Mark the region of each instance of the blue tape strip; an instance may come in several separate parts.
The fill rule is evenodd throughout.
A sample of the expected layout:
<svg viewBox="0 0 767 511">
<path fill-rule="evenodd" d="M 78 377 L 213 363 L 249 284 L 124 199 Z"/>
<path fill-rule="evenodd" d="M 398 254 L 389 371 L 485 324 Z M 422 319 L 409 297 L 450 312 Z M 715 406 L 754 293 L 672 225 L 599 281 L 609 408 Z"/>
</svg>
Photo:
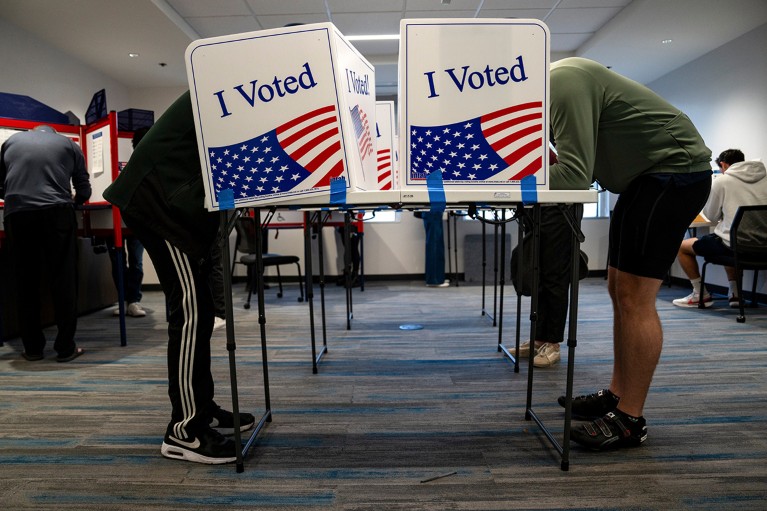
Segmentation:
<svg viewBox="0 0 767 511">
<path fill-rule="evenodd" d="M 442 175 L 441 171 L 436 171 L 429 174 L 426 178 L 430 204 L 430 211 L 435 212 L 444 212 L 446 208 L 446 200 Z"/>
<path fill-rule="evenodd" d="M 342 206 L 346 204 L 346 181 L 344 176 L 336 178 L 331 179 L 330 184 L 330 205 L 340 205 Z"/>
<path fill-rule="evenodd" d="M 225 189 L 220 191 L 218 195 L 219 206 L 219 210 L 227 210 L 234 209 L 235 205 L 234 200 L 234 193 L 232 189 Z"/>
<path fill-rule="evenodd" d="M 523 204 L 534 204 L 538 202 L 537 197 L 537 190 L 536 179 L 534 175 L 530 175 L 525 177 L 521 181 L 521 186 L 522 200 Z"/>
</svg>

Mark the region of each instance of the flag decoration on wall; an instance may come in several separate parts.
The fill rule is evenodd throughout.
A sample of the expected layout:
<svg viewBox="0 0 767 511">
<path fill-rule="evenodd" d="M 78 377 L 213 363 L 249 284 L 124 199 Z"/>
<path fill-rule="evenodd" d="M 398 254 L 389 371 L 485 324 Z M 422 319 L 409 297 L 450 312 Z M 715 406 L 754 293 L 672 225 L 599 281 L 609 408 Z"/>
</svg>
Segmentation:
<svg viewBox="0 0 767 511">
<path fill-rule="evenodd" d="M 527 102 L 490 112 L 475 118 L 450 124 L 431 126 L 410 126 L 411 180 L 425 180 L 430 173 L 440 170 L 444 181 L 511 181 L 517 181 L 542 169 L 543 102 Z"/>
<path fill-rule="evenodd" d="M 260 135 L 238 143 L 221 147 L 210 147 L 208 153 L 212 177 L 215 187 L 216 199 L 222 190 L 232 189 L 235 200 L 251 198 L 288 191 L 299 186 L 304 189 L 330 186 L 330 179 L 343 175 L 344 165 L 337 112 L 333 104 L 306 113 Z"/>
</svg>

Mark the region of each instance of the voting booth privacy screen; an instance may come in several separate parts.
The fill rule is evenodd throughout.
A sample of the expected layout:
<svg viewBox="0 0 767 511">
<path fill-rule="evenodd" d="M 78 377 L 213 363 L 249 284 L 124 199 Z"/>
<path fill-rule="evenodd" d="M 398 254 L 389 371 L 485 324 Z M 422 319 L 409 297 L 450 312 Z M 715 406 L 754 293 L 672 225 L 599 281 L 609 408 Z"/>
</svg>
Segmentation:
<svg viewBox="0 0 767 511">
<path fill-rule="evenodd" d="M 435 173 L 439 173 L 444 191 L 493 190 L 486 198 L 503 197 L 501 190 L 548 190 L 548 175 L 549 31 L 545 24 L 537 20 L 515 19 L 410 19 L 401 21 L 399 69 L 400 77 L 399 129 L 402 192 L 433 186 Z"/>
<path fill-rule="evenodd" d="M 395 161 L 395 124 L 394 117 L 395 107 L 393 101 L 378 101 L 376 104 L 376 112 L 377 170 L 377 183 L 376 188 L 380 190 L 395 190 L 399 189 L 398 178 L 396 174 Z"/>
<path fill-rule="evenodd" d="M 206 207 L 210 210 L 265 205 L 303 198 L 336 197 L 358 190 L 378 189 L 375 131 L 375 84 L 374 69 L 331 23 L 320 23 L 196 40 L 186 49 L 186 63 L 206 192 Z"/>
</svg>

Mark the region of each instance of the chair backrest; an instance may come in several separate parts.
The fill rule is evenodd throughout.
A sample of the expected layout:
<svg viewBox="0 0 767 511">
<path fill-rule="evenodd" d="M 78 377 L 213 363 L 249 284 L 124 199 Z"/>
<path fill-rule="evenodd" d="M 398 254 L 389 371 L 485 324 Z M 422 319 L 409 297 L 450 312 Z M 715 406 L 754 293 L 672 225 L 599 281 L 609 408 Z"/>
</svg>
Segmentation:
<svg viewBox="0 0 767 511">
<path fill-rule="evenodd" d="M 235 223 L 235 227 L 237 234 L 237 239 L 236 250 L 242 254 L 256 254 L 257 250 L 255 237 L 256 229 L 255 219 L 249 216 L 240 216 Z"/>
<path fill-rule="evenodd" d="M 767 264 L 767 205 L 739 206 L 731 227 L 731 247 L 741 262 L 746 263 Z"/>
</svg>

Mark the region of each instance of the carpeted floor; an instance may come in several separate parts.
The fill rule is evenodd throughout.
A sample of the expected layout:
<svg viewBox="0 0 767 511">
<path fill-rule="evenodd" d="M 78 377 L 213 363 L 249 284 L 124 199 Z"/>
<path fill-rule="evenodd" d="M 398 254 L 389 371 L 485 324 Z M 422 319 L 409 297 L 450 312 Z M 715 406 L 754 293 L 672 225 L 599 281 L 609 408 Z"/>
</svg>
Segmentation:
<svg viewBox="0 0 767 511">
<path fill-rule="evenodd" d="M 245 472 L 237 474 L 234 465 L 208 466 L 165 459 L 158 453 L 169 415 L 166 383 L 164 301 L 160 292 L 145 293 L 146 318 L 128 318 L 128 346 L 119 347 L 118 321 L 108 309 L 80 318 L 77 341 L 88 353 L 68 364 L 57 364 L 51 351 L 43 362 L 23 361 L 20 342 L 13 339 L 0 348 L 0 503 L 7 510 L 239 510 L 262 509 L 426 510 L 581 509 L 619 510 L 767 510 L 767 436 L 767 307 L 747 310 L 747 323 L 738 324 L 725 299 L 705 311 L 675 308 L 670 300 L 687 294 L 687 289 L 662 287 L 657 303 L 665 331 L 665 347 L 645 409 L 650 439 L 639 449 L 597 454 L 572 447 L 570 471 L 560 471 L 559 457 L 534 423 L 523 419 L 528 372 L 524 363 L 519 374 L 497 351 L 497 329 L 481 311 L 480 287 L 427 288 L 416 282 L 374 282 L 355 292 L 352 330 L 346 330 L 343 288 L 327 287 L 328 352 L 312 375 L 307 304 L 296 302 L 297 286 L 288 286 L 282 299 L 267 290 L 266 311 L 272 418 L 245 459 Z M 608 384 L 612 361 L 611 310 L 604 280 L 597 278 L 582 281 L 575 372 L 575 393 L 591 392 Z M 245 294 L 240 284 L 234 290 L 238 386 L 241 408 L 260 415 L 264 411 L 257 307 L 242 309 Z M 565 358 L 558 366 L 535 371 L 534 409 L 561 439 L 564 415 L 555 398 L 565 392 Z M 219 404 L 231 407 L 228 358 L 223 330 L 214 334 L 213 365 Z M 504 343 L 512 344 L 515 298 L 507 287 Z M 423 325 L 422 330 L 400 330 L 405 323 Z M 315 309 L 319 314 L 319 293 L 315 288 Z"/>
</svg>

